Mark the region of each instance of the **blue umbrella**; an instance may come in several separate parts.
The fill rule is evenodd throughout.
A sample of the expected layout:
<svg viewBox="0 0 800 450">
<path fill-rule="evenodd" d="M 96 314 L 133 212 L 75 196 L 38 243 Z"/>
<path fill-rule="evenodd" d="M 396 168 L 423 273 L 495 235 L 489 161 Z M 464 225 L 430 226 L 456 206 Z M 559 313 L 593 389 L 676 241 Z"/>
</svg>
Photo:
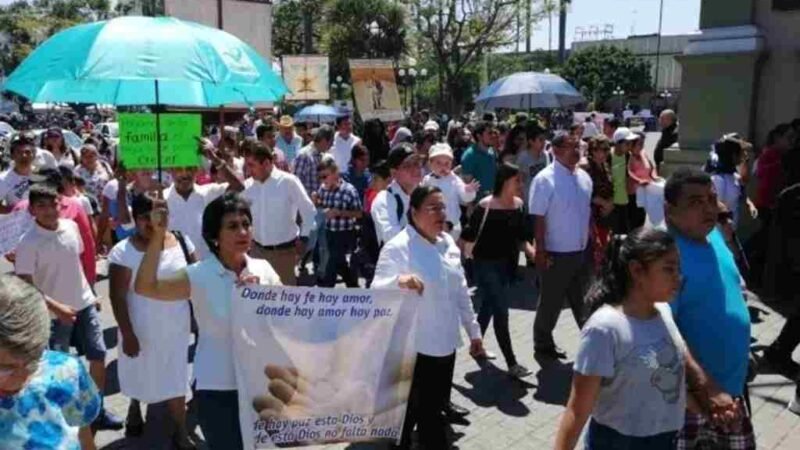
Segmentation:
<svg viewBox="0 0 800 450">
<path fill-rule="evenodd" d="M 476 105 L 482 109 L 493 109 L 502 108 L 516 110 L 528 110 L 542 108 L 567 108 L 585 102 L 584 98 L 572 85 L 562 78 L 554 74 L 533 72 L 520 72 L 498 79 L 483 89 L 475 100 Z"/>
<path fill-rule="evenodd" d="M 287 90 L 281 78 L 271 70 L 270 65 L 252 48 L 234 36 L 223 31 L 170 17 L 148 17 L 128 16 L 114 19 L 75 26 L 57 33 L 34 50 L 7 79 L 2 89 L 24 96 L 33 102 L 67 102 L 124 105 L 167 105 L 197 107 L 211 107 L 234 103 L 266 102 L 280 100 Z M 161 174 L 161 139 L 156 145 L 159 178 Z M 160 136 L 160 115 L 156 114 L 156 134 Z"/>
<path fill-rule="evenodd" d="M 344 115 L 340 110 L 333 106 L 322 104 L 314 104 L 303 108 L 294 115 L 294 121 L 303 122 L 307 121 L 319 123 L 328 122 L 333 122 L 337 118 Z"/>
<path fill-rule="evenodd" d="M 280 77 L 272 71 L 270 65 L 252 48 L 237 38 L 223 31 L 170 17 L 146 17 L 128 16 L 114 19 L 75 26 L 55 34 L 34 50 L 7 79 L 3 89 L 19 94 L 34 102 L 64 102 L 124 105 L 152 105 L 159 104 L 196 107 L 213 107 L 227 104 L 278 101 L 288 90 Z"/>
</svg>

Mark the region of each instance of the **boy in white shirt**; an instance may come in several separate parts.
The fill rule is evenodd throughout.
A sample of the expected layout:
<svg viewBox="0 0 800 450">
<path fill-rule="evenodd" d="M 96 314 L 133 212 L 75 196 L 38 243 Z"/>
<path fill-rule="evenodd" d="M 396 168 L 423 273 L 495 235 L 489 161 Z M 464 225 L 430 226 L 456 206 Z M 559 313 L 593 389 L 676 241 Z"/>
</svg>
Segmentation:
<svg viewBox="0 0 800 450">
<path fill-rule="evenodd" d="M 458 240 L 461 232 L 461 205 L 471 203 L 475 198 L 480 185 L 476 180 L 468 184 L 452 172 L 453 152 L 450 146 L 445 143 L 439 143 L 432 146 L 428 155 L 431 173 L 424 177 L 422 185 L 435 186 L 442 190 L 446 204 L 447 230 L 454 240 Z"/>
<path fill-rule="evenodd" d="M 89 363 L 90 374 L 101 393 L 105 386 L 105 359 L 106 351 L 100 319 L 95 305 L 96 299 L 83 272 L 80 257 L 84 247 L 76 223 L 66 219 L 59 219 L 57 199 L 58 195 L 54 188 L 43 184 L 35 184 L 29 190 L 29 211 L 35 220 L 35 224 L 22 238 L 16 250 L 15 271 L 18 276 L 32 284 L 45 294 L 50 310 L 58 317 L 53 325 L 50 345 L 51 349 L 68 353 L 73 332 Z M 93 424 L 93 429 L 122 429 L 122 421 L 103 410 Z"/>
</svg>

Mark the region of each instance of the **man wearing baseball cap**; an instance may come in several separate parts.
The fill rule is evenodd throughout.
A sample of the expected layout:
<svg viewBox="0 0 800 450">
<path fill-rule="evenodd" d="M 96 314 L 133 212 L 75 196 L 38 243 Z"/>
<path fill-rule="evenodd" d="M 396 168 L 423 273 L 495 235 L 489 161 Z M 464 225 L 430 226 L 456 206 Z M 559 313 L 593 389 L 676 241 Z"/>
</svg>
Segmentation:
<svg viewBox="0 0 800 450">
<path fill-rule="evenodd" d="M 407 214 L 411 192 L 419 185 L 422 179 L 422 165 L 419 157 L 411 145 L 404 143 L 393 148 L 389 153 L 387 161 L 393 180 L 386 190 L 379 193 L 373 203 L 371 215 L 375 224 L 377 239 L 381 245 L 395 237 L 407 224 Z"/>
<path fill-rule="evenodd" d="M 610 218 L 612 230 L 614 234 L 624 234 L 628 232 L 630 228 L 628 214 L 628 207 L 629 199 L 627 191 L 628 176 L 627 165 L 631 149 L 633 144 L 639 137 L 628 128 L 624 127 L 619 127 L 614 131 L 612 139 L 614 147 L 611 157 L 611 161 L 614 209 L 611 214 Z"/>
</svg>

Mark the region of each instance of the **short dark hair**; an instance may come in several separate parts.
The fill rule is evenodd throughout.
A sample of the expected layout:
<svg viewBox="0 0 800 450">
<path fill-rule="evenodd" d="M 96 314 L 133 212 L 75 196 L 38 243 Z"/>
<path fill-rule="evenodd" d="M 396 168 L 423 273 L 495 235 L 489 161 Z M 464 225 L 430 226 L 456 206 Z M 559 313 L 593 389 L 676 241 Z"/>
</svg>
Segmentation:
<svg viewBox="0 0 800 450">
<path fill-rule="evenodd" d="M 543 128 L 536 124 L 531 124 L 526 127 L 525 131 L 527 140 L 534 140 L 540 136 L 546 135 L 546 131 Z"/>
<path fill-rule="evenodd" d="M 381 160 L 376 163 L 371 167 L 370 172 L 373 177 L 379 177 L 387 181 L 391 176 L 390 168 L 385 160 Z"/>
<path fill-rule="evenodd" d="M 664 195 L 665 201 L 672 205 L 676 205 L 683 194 L 684 186 L 691 184 L 702 185 L 706 186 L 712 183 L 710 175 L 698 169 L 687 167 L 681 167 L 672 174 L 667 181 L 664 190 Z"/>
<path fill-rule="evenodd" d="M 261 163 L 268 159 L 271 163 L 274 159 L 274 154 L 272 150 L 262 142 L 256 142 L 251 145 L 249 152 L 247 156 L 252 158 Z"/>
<path fill-rule="evenodd" d="M 357 143 L 359 144 L 354 145 L 351 151 L 351 160 L 359 159 L 360 158 L 365 155 L 369 154 L 369 153 L 368 149 L 361 143 Z"/>
<path fill-rule="evenodd" d="M 273 133 L 273 134 L 277 132 L 277 128 L 272 120 L 267 120 L 257 127 L 256 128 L 256 139 L 261 140 L 266 133 Z"/>
<path fill-rule="evenodd" d="M 498 166 L 493 189 L 493 195 L 498 196 L 500 195 L 505 184 L 508 180 L 520 174 L 520 170 L 518 166 L 507 162 L 498 165 Z"/>
<path fill-rule="evenodd" d="M 351 120 L 351 117 L 348 115 L 344 115 L 336 118 L 335 123 L 336 127 L 338 128 L 343 122 Z"/>
<path fill-rule="evenodd" d="M 413 220 L 412 211 L 419 209 L 427 198 L 431 195 L 442 192 L 439 187 L 430 185 L 417 186 L 412 192 L 409 199 L 408 219 L 408 223 L 414 226 Z"/>
<path fill-rule="evenodd" d="M 435 143 L 436 139 L 434 135 L 427 133 L 423 131 L 417 131 L 414 135 L 413 141 L 415 145 L 421 145 L 428 141 L 432 144 Z"/>
<path fill-rule="evenodd" d="M 321 125 L 314 133 L 313 138 L 313 142 L 318 142 L 322 140 L 332 141 L 334 137 L 334 132 L 332 128 L 328 125 Z"/>
<path fill-rule="evenodd" d="M 604 120 L 604 124 L 614 128 L 619 128 L 620 124 L 620 122 L 618 118 L 614 117 L 606 117 Z"/>
<path fill-rule="evenodd" d="M 35 184 L 42 184 L 47 185 L 58 193 L 63 193 L 64 188 L 63 183 L 64 180 L 60 171 L 53 168 L 45 168 L 37 171 L 32 178 L 35 180 Z"/>
<path fill-rule="evenodd" d="M 138 218 L 148 214 L 154 209 L 155 203 L 155 199 L 150 195 L 146 193 L 137 193 L 132 197 L 131 202 L 131 214 L 134 220 Z"/>
<path fill-rule="evenodd" d="M 473 130 L 474 135 L 476 139 L 483 134 L 488 130 L 494 127 L 493 123 L 485 120 L 483 120 L 476 123 Z"/>
<path fill-rule="evenodd" d="M 339 167 L 332 155 L 324 155 L 317 166 L 317 171 L 329 170 L 339 172 Z"/>
<path fill-rule="evenodd" d="M 208 204 L 203 212 L 202 221 L 202 236 L 208 247 L 215 255 L 219 255 L 219 249 L 216 243 L 222 228 L 223 217 L 227 214 L 233 213 L 245 215 L 252 224 L 252 215 L 249 202 L 239 194 L 234 192 L 226 192 L 223 196 L 219 197 Z"/>
<path fill-rule="evenodd" d="M 58 197 L 58 192 L 53 186 L 46 183 L 36 183 L 31 186 L 28 193 L 29 204 L 32 205 L 37 202 L 41 200 L 51 200 L 55 201 Z"/>
</svg>

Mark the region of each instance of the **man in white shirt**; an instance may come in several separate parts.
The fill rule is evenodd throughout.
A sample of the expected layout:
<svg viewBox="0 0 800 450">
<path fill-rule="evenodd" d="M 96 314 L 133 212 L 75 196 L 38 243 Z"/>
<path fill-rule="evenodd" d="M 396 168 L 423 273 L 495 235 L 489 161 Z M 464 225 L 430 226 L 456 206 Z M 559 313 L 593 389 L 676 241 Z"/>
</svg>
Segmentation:
<svg viewBox="0 0 800 450">
<path fill-rule="evenodd" d="M 579 328 L 585 321 L 583 303 L 584 295 L 589 283 L 592 264 L 589 246 L 591 211 L 592 182 L 590 176 L 577 166 L 580 158 L 576 137 L 563 134 L 555 137 L 552 142 L 555 162 L 542 169 L 533 180 L 529 198 L 529 211 L 534 217 L 534 231 L 536 246 L 536 266 L 542 282 L 534 326 L 534 348 L 537 355 L 555 359 L 567 357 L 565 353 L 556 347 L 552 334 L 565 298 L 568 300 Z"/>
<path fill-rule="evenodd" d="M 409 207 L 410 195 L 422 180 L 422 164 L 418 155 L 410 144 L 400 144 L 391 150 L 387 159 L 387 164 L 390 169 L 393 180 L 387 189 L 378 193 L 372 205 L 371 213 L 375 226 L 378 243 L 382 245 L 394 238 L 407 224 L 407 215 Z"/>
<path fill-rule="evenodd" d="M 173 169 L 171 172 L 174 183 L 164 191 L 164 198 L 167 202 L 169 213 L 169 222 L 171 229 L 176 230 L 188 236 L 197 249 L 198 258 L 203 259 L 209 255 L 210 251 L 202 235 L 202 217 L 204 209 L 209 203 L 222 195 L 227 191 L 240 192 L 245 188 L 242 182 L 235 174 L 234 169 L 219 156 L 210 141 L 204 141 L 204 152 L 207 159 L 211 162 L 218 172 L 222 174 L 227 182 L 223 183 L 211 183 L 199 186 L 195 182 L 196 171 L 194 167 Z"/>
<path fill-rule="evenodd" d="M 295 267 L 298 257 L 304 253 L 309 234 L 315 225 L 316 208 L 297 177 L 274 167 L 273 162 L 274 156 L 270 148 L 258 142 L 246 158 L 247 167 L 252 177 L 246 180 L 243 196 L 251 202 L 254 241 L 251 256 L 267 260 L 279 275 L 284 285 L 296 285 Z M 301 220 L 301 227 L 296 220 L 299 213 Z"/>
<path fill-rule="evenodd" d="M 30 178 L 33 168 L 34 155 L 36 150 L 32 139 L 25 134 L 19 134 L 11 141 L 10 150 L 14 165 L 6 171 L 0 174 L 0 213 L 8 213 L 19 201 L 27 199 L 28 193 L 31 183 Z"/>
<path fill-rule="evenodd" d="M 586 117 L 583 129 L 582 139 L 587 140 L 592 138 L 599 134 L 600 132 L 595 122 L 594 122 L 596 115 L 593 113 Z"/>
<path fill-rule="evenodd" d="M 352 124 L 350 116 L 343 116 L 336 119 L 336 125 L 337 131 L 335 135 L 331 153 L 338 167 L 348 167 L 350 162 L 352 148 L 362 140 L 352 133 Z"/>
</svg>

